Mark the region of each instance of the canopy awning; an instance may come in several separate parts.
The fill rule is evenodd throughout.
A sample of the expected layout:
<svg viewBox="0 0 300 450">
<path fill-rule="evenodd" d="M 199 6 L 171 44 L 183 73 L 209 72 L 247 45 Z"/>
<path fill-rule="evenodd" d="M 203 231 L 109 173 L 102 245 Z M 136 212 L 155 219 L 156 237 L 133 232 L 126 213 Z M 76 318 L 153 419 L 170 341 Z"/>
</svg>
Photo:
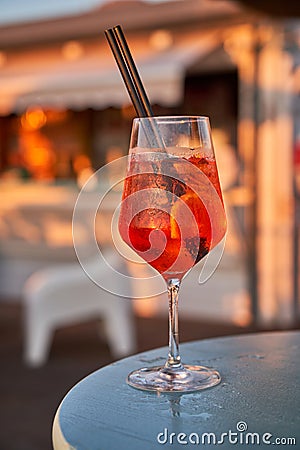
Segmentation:
<svg viewBox="0 0 300 450">
<path fill-rule="evenodd" d="M 44 108 L 67 108 L 74 109 L 97 108 L 104 108 L 108 106 L 121 106 L 130 102 L 129 98 L 107 43 L 101 40 L 100 42 L 93 41 L 80 43 L 81 55 L 74 60 L 66 59 L 63 55 L 62 46 L 12 53 L 7 62 L 2 68 L 0 74 L 0 114 L 5 115 L 12 112 L 22 112 L 30 105 L 38 105 Z M 193 33 L 172 44 L 168 49 L 161 51 L 155 50 L 149 43 L 149 36 L 133 37 L 129 43 L 132 50 L 151 102 L 167 106 L 176 105 L 182 99 L 185 73 L 189 66 L 211 52 L 220 42 L 214 33 L 201 34 Z"/>
</svg>

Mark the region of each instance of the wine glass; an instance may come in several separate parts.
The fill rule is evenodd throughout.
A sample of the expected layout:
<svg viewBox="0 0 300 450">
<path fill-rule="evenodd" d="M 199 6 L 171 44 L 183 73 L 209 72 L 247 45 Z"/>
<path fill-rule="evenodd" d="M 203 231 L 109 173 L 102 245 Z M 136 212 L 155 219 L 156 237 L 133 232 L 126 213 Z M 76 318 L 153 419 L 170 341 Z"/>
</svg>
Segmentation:
<svg viewBox="0 0 300 450">
<path fill-rule="evenodd" d="M 127 170 L 119 218 L 119 229 L 121 237 L 132 249 L 161 274 L 167 285 L 169 304 L 169 351 L 166 362 L 163 367 L 147 367 L 131 372 L 127 379 L 128 384 L 138 389 L 165 392 L 188 392 L 207 388 L 219 384 L 221 377 L 217 371 L 201 366 L 182 365 L 179 351 L 178 328 L 178 294 L 181 281 L 186 273 L 223 239 L 226 229 L 226 219 L 211 136 L 209 118 L 202 116 L 160 116 L 162 117 L 136 118 L 133 122 Z"/>
</svg>

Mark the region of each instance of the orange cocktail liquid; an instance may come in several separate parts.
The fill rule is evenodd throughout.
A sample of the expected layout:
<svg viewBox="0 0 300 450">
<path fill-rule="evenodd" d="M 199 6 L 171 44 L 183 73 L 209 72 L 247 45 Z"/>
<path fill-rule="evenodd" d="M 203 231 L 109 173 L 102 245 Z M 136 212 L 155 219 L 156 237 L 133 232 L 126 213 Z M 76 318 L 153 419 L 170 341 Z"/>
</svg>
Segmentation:
<svg viewBox="0 0 300 450">
<path fill-rule="evenodd" d="M 192 155 L 188 158 L 171 157 L 159 163 L 159 171 L 155 163 L 131 157 L 128 174 L 125 180 L 119 223 L 119 229 L 122 239 L 146 261 L 167 279 L 173 276 L 180 278 L 194 265 L 199 261 L 223 238 L 226 228 L 226 222 L 216 164 L 214 158 L 196 156 Z M 183 175 L 190 167 L 187 161 L 197 167 L 211 184 L 215 193 L 208 199 L 196 194 L 188 181 L 181 181 L 189 178 Z M 189 226 L 190 216 L 186 215 L 186 204 L 194 218 L 195 226 Z M 216 202 L 222 205 L 221 209 L 213 206 L 207 209 L 207 202 Z M 180 224 L 184 224 L 185 231 L 182 235 Z M 175 177 L 178 173 L 184 176 Z M 138 171 L 134 169 L 138 163 Z M 140 203 L 139 208 L 135 203 Z"/>
</svg>

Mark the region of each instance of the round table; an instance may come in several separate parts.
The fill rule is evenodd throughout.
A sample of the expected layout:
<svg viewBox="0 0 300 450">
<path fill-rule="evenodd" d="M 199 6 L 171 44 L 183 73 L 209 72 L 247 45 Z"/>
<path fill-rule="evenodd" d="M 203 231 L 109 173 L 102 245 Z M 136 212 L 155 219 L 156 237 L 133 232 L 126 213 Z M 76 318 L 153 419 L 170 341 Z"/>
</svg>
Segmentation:
<svg viewBox="0 0 300 450">
<path fill-rule="evenodd" d="M 234 448 L 260 448 L 272 444 L 287 447 L 300 448 L 300 372 L 299 368 L 300 348 L 300 332 L 268 332 L 262 333 L 212 339 L 181 344 L 181 352 L 184 362 L 191 364 L 201 364 L 216 368 L 221 374 L 222 380 L 219 385 L 207 390 L 186 394 L 159 394 L 137 390 L 127 385 L 125 380 L 129 372 L 140 367 L 163 364 L 167 353 L 167 348 L 156 349 L 121 360 L 92 373 L 72 388 L 59 406 L 53 425 L 53 442 L 55 450 L 150 450 L 165 447 L 174 448 L 212 448 L 220 445 L 221 449 Z"/>
</svg>

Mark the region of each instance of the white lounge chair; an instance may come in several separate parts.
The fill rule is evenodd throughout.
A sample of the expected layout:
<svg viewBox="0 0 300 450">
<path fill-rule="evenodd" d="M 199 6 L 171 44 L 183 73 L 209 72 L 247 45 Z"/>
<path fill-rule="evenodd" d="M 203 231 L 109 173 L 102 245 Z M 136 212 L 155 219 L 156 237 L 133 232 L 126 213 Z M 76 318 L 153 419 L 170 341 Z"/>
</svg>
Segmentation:
<svg viewBox="0 0 300 450">
<path fill-rule="evenodd" d="M 120 358 L 133 353 L 136 349 L 136 344 L 133 320 L 132 303 L 130 299 L 120 297 L 105 290 L 96 285 L 85 273 L 79 263 L 74 263 L 57 265 L 56 267 L 39 270 L 29 277 L 23 289 L 24 303 L 24 358 L 26 363 L 31 366 L 39 366 L 45 363 L 48 357 L 54 331 L 59 328 L 98 317 L 104 319 L 105 331 L 109 347 L 114 358 Z M 102 279 L 111 280 L 112 286 L 115 281 L 111 273 L 111 268 L 98 258 L 88 264 L 90 272 L 101 274 Z M 131 289 L 129 277 L 119 277 L 117 282 L 122 284 L 119 288 L 119 292 L 124 292 L 127 296 Z M 122 259 L 116 254 L 111 257 L 117 265 L 124 267 Z"/>
</svg>

